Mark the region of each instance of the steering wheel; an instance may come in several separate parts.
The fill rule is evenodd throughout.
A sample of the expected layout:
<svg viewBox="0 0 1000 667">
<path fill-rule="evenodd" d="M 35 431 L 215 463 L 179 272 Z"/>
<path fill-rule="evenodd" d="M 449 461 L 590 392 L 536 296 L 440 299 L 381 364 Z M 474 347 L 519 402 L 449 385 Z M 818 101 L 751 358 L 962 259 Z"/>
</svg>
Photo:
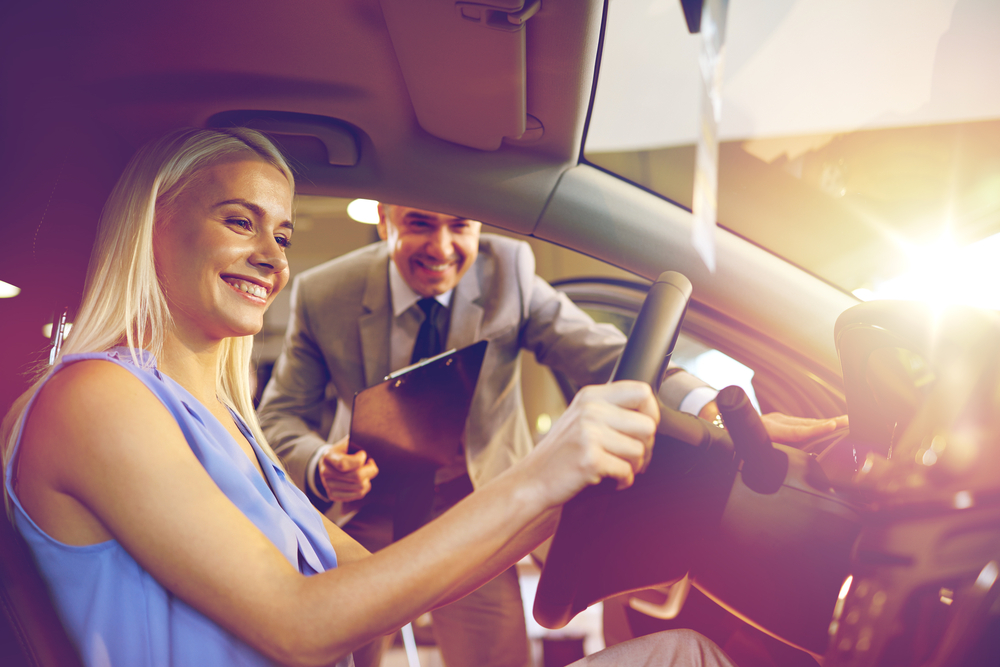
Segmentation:
<svg viewBox="0 0 1000 667">
<path fill-rule="evenodd" d="M 534 605 L 534 616 L 544 627 L 559 628 L 592 603 L 616 593 L 679 580 L 687 573 L 697 540 L 689 539 L 703 526 L 713 524 L 722 511 L 735 471 L 735 465 L 700 466 L 706 456 L 732 460 L 732 445 L 724 431 L 709 426 L 703 421 L 661 406 L 661 424 L 650 466 L 630 488 L 616 493 L 613 479 L 588 488 L 566 503 L 541 575 Z M 645 381 L 658 390 L 674 346 L 693 287 L 686 277 L 670 270 L 660 275 L 649 290 L 612 378 Z M 618 546 L 630 543 L 638 533 L 643 535 L 644 550 L 622 550 Z M 644 558 L 645 553 L 660 554 L 654 559 Z"/>
<path fill-rule="evenodd" d="M 651 287 L 635 321 L 628 341 L 612 375 L 612 381 L 626 379 L 645 381 L 656 390 L 660 385 L 679 333 L 680 328 L 692 291 L 690 280 L 678 272 L 668 271 L 661 274 Z"/>
</svg>

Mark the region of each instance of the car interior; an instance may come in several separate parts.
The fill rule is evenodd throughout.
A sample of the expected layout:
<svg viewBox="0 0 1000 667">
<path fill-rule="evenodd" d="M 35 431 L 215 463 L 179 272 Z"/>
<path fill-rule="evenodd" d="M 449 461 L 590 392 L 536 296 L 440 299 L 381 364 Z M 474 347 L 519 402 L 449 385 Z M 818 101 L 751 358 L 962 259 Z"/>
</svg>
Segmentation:
<svg viewBox="0 0 1000 667">
<path fill-rule="evenodd" d="M 233 3 L 226 0 L 75 3 L 45 0 L 0 8 L 0 187 L 6 255 L 0 276 L 0 407 L 5 412 L 48 358 L 54 322 L 73 321 L 102 204 L 135 149 L 176 127 L 252 127 L 270 136 L 288 158 L 297 178 L 292 275 L 378 239 L 373 227 L 350 219 L 346 205 L 358 199 L 401 203 L 485 222 L 487 230 L 529 241 L 541 275 L 594 316 L 631 334 L 617 375 L 659 384 L 668 358 L 724 390 L 718 399 L 728 431 L 674 411 L 664 412 L 651 469 L 624 493 L 595 486 L 568 503 L 539 580 L 533 617 L 552 629 L 601 600 L 625 600 L 628 636 L 666 627 L 693 627 L 757 665 L 982 665 L 1000 658 L 1000 551 L 997 416 L 1000 412 L 1000 273 L 995 260 L 1000 229 L 1000 8 L 987 0 L 881 0 L 874 2 L 659 0 L 362 0 Z M 20 537 L 6 524 L 0 528 L 0 653 L 10 665 L 79 665 Z M 713 271 L 693 243 L 692 199 L 701 107 L 702 16 L 727 11 Z M 578 388 L 522 354 L 528 420 L 540 438 Z M 776 411 L 809 418 L 849 414 L 850 427 L 795 448 L 770 443 L 757 414 Z M 285 293 L 269 311 L 255 347 L 261 387 L 280 350 L 290 305 Z"/>
</svg>

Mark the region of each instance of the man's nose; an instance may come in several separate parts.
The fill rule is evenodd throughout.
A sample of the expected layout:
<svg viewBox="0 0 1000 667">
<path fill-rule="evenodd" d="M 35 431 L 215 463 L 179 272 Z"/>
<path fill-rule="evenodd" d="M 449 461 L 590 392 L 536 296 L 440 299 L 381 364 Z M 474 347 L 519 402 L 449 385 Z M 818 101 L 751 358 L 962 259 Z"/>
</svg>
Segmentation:
<svg viewBox="0 0 1000 667">
<path fill-rule="evenodd" d="M 447 226 L 440 226 L 431 235 L 428 241 L 427 248 L 427 253 L 438 259 L 446 259 L 451 257 L 454 253 L 454 241 L 453 236 L 450 230 Z"/>
</svg>

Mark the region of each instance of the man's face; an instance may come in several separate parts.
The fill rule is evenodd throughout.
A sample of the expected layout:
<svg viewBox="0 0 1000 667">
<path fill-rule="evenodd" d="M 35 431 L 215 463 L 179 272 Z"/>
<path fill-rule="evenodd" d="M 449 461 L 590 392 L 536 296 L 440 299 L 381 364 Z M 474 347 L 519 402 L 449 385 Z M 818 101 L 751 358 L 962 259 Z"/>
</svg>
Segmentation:
<svg viewBox="0 0 1000 667">
<path fill-rule="evenodd" d="M 444 294 L 455 287 L 468 269 L 473 265 L 477 256 L 481 223 L 467 219 L 399 205 L 379 204 L 378 209 L 380 219 L 378 229 L 380 237 L 388 242 L 390 255 L 403 278 L 412 289 L 422 296 L 429 297 Z"/>
</svg>

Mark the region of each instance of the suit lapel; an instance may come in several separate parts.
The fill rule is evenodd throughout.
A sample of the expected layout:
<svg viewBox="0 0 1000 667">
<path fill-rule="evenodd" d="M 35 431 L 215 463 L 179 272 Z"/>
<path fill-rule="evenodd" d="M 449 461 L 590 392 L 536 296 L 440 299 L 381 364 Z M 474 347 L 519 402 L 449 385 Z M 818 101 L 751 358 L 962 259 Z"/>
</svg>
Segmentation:
<svg viewBox="0 0 1000 667">
<path fill-rule="evenodd" d="M 484 312 L 481 300 L 482 292 L 479 272 L 480 264 L 478 258 L 476 263 L 462 278 L 453 295 L 451 320 L 449 326 L 447 345 L 448 349 L 465 347 L 479 341 Z"/>
<path fill-rule="evenodd" d="M 370 387 L 381 382 L 389 372 L 389 336 L 391 321 L 391 307 L 388 280 L 388 254 L 382 254 L 369 268 L 362 304 L 363 308 L 358 322 L 365 376 L 366 386 Z"/>
</svg>

